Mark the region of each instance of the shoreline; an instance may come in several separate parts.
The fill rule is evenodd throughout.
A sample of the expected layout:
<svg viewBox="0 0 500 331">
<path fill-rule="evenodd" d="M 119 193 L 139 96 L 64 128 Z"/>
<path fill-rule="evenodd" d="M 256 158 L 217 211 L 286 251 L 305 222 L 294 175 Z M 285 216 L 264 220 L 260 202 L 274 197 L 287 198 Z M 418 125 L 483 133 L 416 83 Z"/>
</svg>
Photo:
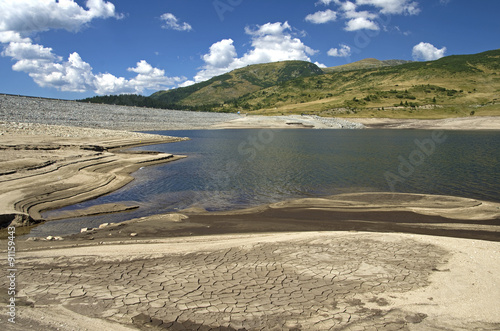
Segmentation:
<svg viewBox="0 0 500 331">
<path fill-rule="evenodd" d="M 0 182 L 4 185 L 0 191 L 0 222 L 4 228 L 11 222 L 15 225 L 29 226 L 43 221 L 40 212 L 54 210 L 101 196 L 112 192 L 124 186 L 133 180 L 132 173 L 144 166 L 174 161 L 183 157 L 169 154 L 143 151 L 131 152 L 127 150 L 133 147 L 181 141 L 187 139 L 135 132 L 27 123 L 0 123 L 0 149 L 4 155 L 0 162 Z M 296 128 L 300 126 L 308 128 L 318 121 L 315 116 L 242 116 L 235 120 L 213 126 L 209 129 L 254 128 Z M 409 125 L 416 120 L 358 119 L 368 128 L 385 128 L 398 129 L 419 128 L 428 126 L 428 122 L 454 125 L 459 122 L 463 126 L 470 118 L 461 119 L 427 120 L 421 126 Z M 88 210 L 77 210 L 65 213 L 64 217 L 68 218 L 124 211 L 137 208 L 133 206 L 110 204 L 96 206 Z M 485 129 L 485 125 L 477 127 Z M 500 116 L 494 124 L 500 121 Z"/>
<path fill-rule="evenodd" d="M 410 129 L 433 130 L 500 130 L 500 117 L 492 116 L 474 116 L 469 117 L 463 117 L 440 119 L 403 119 L 381 118 L 346 118 L 347 120 L 362 124 L 369 129 Z"/>
<path fill-rule="evenodd" d="M 83 330 L 89 328 L 110 330 L 167 329 L 296 329 L 319 330 L 335 328 L 391 327 L 395 329 L 440 329 L 500 328 L 500 204 L 457 197 L 418 194 L 359 193 L 320 198 L 291 200 L 243 210 L 211 213 L 193 209 L 110 224 L 62 238 L 16 240 L 16 325 L 17 329 L 53 330 L 60 329 Z M 36 212 L 46 207 L 95 197 L 132 180 L 131 171 L 146 165 L 174 160 L 170 154 L 121 151 L 136 144 L 163 143 L 175 138 L 128 132 L 56 127 L 26 124 L 0 136 L 1 174 L 0 210 L 25 215 L 19 211 Z M 8 259 L 1 259 L 0 314 L 7 317 Z M 7 254 L 8 240 L 0 239 L 0 252 Z M 126 206 L 113 205 L 108 207 L 119 211 Z"/>
<path fill-rule="evenodd" d="M 328 231 L 362 231 L 376 233 L 402 233 L 500 242 L 500 203 L 490 202 L 467 198 L 421 194 L 371 192 L 373 193 L 351 193 L 319 198 L 307 198 L 290 200 L 244 209 L 219 212 L 208 212 L 194 208 L 170 213 L 153 215 L 129 220 L 118 223 L 105 223 L 96 228 L 86 228 L 78 233 L 63 236 L 60 241 L 48 240 L 44 237 L 31 237 L 23 245 L 31 249 L 72 245 L 79 246 L 94 246 L 120 243 L 126 244 L 136 240 L 153 242 L 167 238 L 184 238 L 194 236 L 211 236 L 241 234 L 276 233 L 295 231 L 301 232 Z"/>
<path fill-rule="evenodd" d="M 145 152 L 131 152 L 125 149 L 140 146 L 173 142 L 185 140 L 185 138 L 180 138 L 120 131 L 28 124 L 16 125 L 14 131 L 0 136 L 0 147 L 2 159 L 0 163 L 0 217 L 2 228 L 11 223 L 16 226 L 27 226 L 39 223 L 42 219 L 40 213 L 43 211 L 56 209 L 98 197 L 117 190 L 133 180 L 132 173 L 144 166 L 174 161 L 184 157 L 165 153 Z M 101 212 L 108 212 L 104 208 Z"/>
</svg>

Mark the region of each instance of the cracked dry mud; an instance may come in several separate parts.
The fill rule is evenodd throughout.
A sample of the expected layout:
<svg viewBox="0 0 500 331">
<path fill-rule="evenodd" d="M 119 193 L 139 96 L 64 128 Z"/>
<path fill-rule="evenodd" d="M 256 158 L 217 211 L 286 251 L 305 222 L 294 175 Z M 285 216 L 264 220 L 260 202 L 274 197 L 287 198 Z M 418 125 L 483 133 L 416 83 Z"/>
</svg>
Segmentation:
<svg viewBox="0 0 500 331">
<path fill-rule="evenodd" d="M 390 306 L 391 295 L 417 289 L 429 285 L 429 276 L 443 265 L 448 257 L 447 251 L 437 246 L 407 239 L 402 240 L 380 241 L 352 235 L 348 236 L 324 236 L 306 240 L 260 243 L 185 254 L 174 253 L 148 256 L 126 256 L 104 260 L 96 256 L 42 258 L 24 257 L 18 263 L 18 286 L 26 300 L 34 302 L 34 306 L 60 305 L 84 315 L 135 326 L 141 329 L 196 330 L 366 330 L 370 329 L 401 330 L 424 320 L 427 315 L 417 312 L 407 312 Z"/>
</svg>

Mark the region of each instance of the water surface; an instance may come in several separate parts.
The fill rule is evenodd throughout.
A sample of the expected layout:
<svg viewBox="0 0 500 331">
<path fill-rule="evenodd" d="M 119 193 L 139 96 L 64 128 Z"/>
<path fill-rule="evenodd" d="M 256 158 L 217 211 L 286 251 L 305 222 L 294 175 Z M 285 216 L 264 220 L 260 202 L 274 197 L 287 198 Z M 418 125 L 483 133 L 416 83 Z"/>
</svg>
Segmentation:
<svg viewBox="0 0 500 331">
<path fill-rule="evenodd" d="M 78 232 L 82 227 L 95 226 L 105 222 L 119 222 L 127 219 L 183 209 L 194 206 L 202 207 L 208 210 L 224 210 L 241 208 L 293 198 L 326 196 L 340 193 L 389 191 L 449 195 L 459 196 L 500 202 L 500 133 L 493 131 L 368 130 L 317 130 L 299 129 L 273 130 L 200 130 L 155 132 L 160 134 L 191 137 L 190 141 L 142 147 L 137 149 L 187 155 L 188 158 L 170 163 L 143 168 L 134 173 L 135 181 L 120 190 L 94 200 L 69 207 L 64 209 L 77 209 L 110 202 L 125 202 L 140 205 L 140 209 L 130 212 L 49 222 L 34 229 L 30 235 L 37 236 Z"/>
</svg>

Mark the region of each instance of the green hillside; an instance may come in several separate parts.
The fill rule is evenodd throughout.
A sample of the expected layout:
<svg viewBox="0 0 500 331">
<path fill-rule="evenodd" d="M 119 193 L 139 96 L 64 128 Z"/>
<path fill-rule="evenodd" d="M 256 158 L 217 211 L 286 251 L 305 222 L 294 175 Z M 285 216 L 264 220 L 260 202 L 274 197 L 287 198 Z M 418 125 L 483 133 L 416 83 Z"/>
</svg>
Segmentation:
<svg viewBox="0 0 500 331">
<path fill-rule="evenodd" d="M 170 104 L 176 104 L 188 106 L 197 106 L 211 104 L 219 104 L 226 101 L 236 99 L 246 94 L 250 93 L 293 79 L 322 74 L 322 70 L 314 64 L 303 61 L 286 61 L 279 62 L 247 66 L 219 76 L 214 77 L 207 81 L 189 86 L 166 91 L 161 91 L 153 94 L 150 98 Z"/>
<path fill-rule="evenodd" d="M 329 116 L 420 117 L 424 118 L 459 116 L 467 116 L 471 114 L 500 115 L 500 49 L 477 54 L 451 56 L 428 62 L 413 62 L 395 66 L 335 72 L 322 75 L 292 80 L 254 92 L 224 105 L 225 110 L 241 110 L 267 114 L 296 113 L 312 113 Z"/>
<path fill-rule="evenodd" d="M 398 60 L 381 61 L 374 59 L 368 59 L 337 67 L 321 69 L 314 64 L 302 61 L 288 61 L 247 66 L 194 85 L 167 91 L 160 91 L 148 97 L 130 95 L 126 96 L 106 96 L 90 98 L 84 101 L 163 108 L 229 112 L 240 112 L 259 114 L 274 114 L 307 113 L 328 116 L 352 116 L 436 118 L 477 115 L 500 115 L 500 50 L 493 50 L 477 54 L 448 56 L 435 61 L 423 62 L 413 62 Z"/>
<path fill-rule="evenodd" d="M 401 65 L 402 64 L 409 63 L 412 61 L 398 60 L 385 60 L 383 61 L 372 58 L 367 58 L 369 59 L 364 59 L 359 61 L 347 64 L 333 67 L 325 68 L 322 70 L 326 73 L 330 73 L 348 71 L 364 69 L 372 69 L 391 66 Z"/>
</svg>

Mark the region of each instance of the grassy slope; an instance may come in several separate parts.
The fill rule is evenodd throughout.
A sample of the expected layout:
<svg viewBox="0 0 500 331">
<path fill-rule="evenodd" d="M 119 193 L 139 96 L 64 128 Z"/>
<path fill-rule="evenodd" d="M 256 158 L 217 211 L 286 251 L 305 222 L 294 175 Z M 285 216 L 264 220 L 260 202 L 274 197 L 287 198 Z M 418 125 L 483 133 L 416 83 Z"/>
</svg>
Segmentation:
<svg viewBox="0 0 500 331">
<path fill-rule="evenodd" d="M 329 116 L 359 116 L 431 118 L 438 118 L 458 116 L 469 116 L 472 110 L 478 115 L 500 115 L 500 49 L 478 54 L 446 57 L 436 61 L 407 63 L 399 66 L 347 71 L 297 79 L 254 92 L 241 98 L 232 104 L 225 106 L 261 114 L 302 113 L 313 113 Z M 471 104 L 485 106 L 471 108 Z M 418 106 L 428 106 L 423 108 Z"/>
<path fill-rule="evenodd" d="M 173 90 L 157 92 L 150 97 L 172 104 L 175 103 L 185 105 L 219 104 L 226 101 L 235 99 L 245 95 L 282 82 L 300 77 L 305 77 L 322 74 L 322 70 L 314 64 L 302 61 L 285 61 L 279 62 L 247 66 L 223 75 L 217 76 L 205 82 L 186 87 Z"/>
<path fill-rule="evenodd" d="M 411 61 L 397 60 L 388 60 L 382 61 L 372 58 L 368 58 L 356 62 L 350 63 L 343 65 L 332 67 L 322 69 L 325 73 L 329 73 L 349 71 L 355 70 L 366 69 L 372 69 L 390 66 L 398 65 L 410 62 Z"/>
<path fill-rule="evenodd" d="M 438 118 L 475 115 L 500 115 L 500 49 L 477 54 L 445 57 L 436 61 L 403 63 L 397 60 L 383 61 L 368 59 L 337 67 L 321 69 L 312 63 L 301 61 L 288 61 L 248 66 L 213 78 L 207 81 L 182 88 L 158 92 L 149 97 L 135 95 L 94 97 L 83 101 L 162 108 L 233 112 L 239 111 L 262 114 L 311 113 L 327 116 L 362 117 L 427 118 Z"/>
</svg>

